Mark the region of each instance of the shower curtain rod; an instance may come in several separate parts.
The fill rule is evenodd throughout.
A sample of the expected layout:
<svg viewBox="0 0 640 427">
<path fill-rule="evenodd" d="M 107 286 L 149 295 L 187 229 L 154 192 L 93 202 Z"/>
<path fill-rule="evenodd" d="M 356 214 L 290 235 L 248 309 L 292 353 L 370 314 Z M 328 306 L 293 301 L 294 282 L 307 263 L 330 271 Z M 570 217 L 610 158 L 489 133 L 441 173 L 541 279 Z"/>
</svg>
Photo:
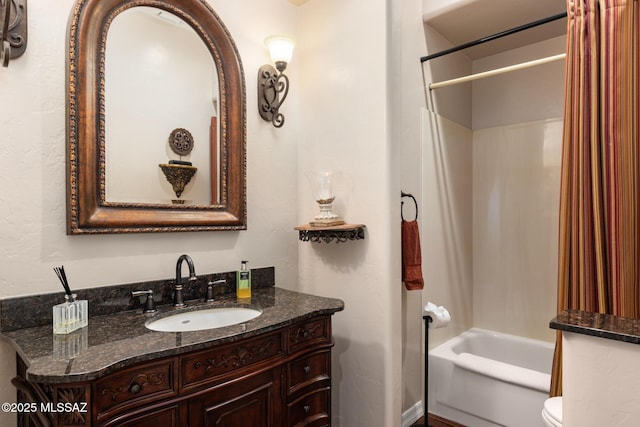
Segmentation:
<svg viewBox="0 0 640 427">
<path fill-rule="evenodd" d="M 427 87 L 431 90 L 443 87 L 466 82 L 509 72 L 523 69 L 556 61 L 565 59 L 566 53 L 555 55 L 548 57 L 530 61 L 484 72 L 477 73 L 462 77 L 435 83 L 430 83 Z"/>
<path fill-rule="evenodd" d="M 564 12 L 526 24 L 488 36 L 469 42 L 429 55 L 421 57 L 420 60 L 423 63 L 430 60 L 471 47 L 522 31 L 560 19 L 567 17 L 567 13 Z"/>
</svg>

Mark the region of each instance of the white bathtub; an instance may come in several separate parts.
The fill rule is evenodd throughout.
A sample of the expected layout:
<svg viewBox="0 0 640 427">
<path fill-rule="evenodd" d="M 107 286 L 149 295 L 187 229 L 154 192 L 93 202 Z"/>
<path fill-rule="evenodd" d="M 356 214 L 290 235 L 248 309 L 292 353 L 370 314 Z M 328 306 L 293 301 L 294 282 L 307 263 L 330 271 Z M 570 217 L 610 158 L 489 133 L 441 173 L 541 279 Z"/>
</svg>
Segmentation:
<svg viewBox="0 0 640 427">
<path fill-rule="evenodd" d="M 550 378 L 554 347 L 552 343 L 524 338 L 481 329 L 473 328 L 453 338 L 429 352 L 429 411 L 435 414 L 470 427 L 491 427 L 496 426 L 519 427 L 542 427 L 541 410 L 549 392 Z"/>
</svg>

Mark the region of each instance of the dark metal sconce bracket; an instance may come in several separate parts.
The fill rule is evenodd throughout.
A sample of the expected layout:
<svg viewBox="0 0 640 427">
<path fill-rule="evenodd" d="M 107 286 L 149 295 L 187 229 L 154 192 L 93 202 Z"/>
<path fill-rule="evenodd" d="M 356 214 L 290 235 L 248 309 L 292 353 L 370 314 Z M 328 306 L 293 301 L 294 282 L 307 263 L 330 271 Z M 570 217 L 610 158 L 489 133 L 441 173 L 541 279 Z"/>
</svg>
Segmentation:
<svg viewBox="0 0 640 427">
<path fill-rule="evenodd" d="M 282 127 L 285 120 L 283 114 L 278 111 L 280 107 L 286 98 L 289 90 L 289 78 L 283 73 L 286 63 L 284 63 L 284 68 L 279 64 L 278 68 L 279 72 L 273 67 L 267 64 L 260 67 L 258 75 L 258 92 L 259 114 L 264 120 L 272 122 L 273 126 L 277 128 Z"/>
<path fill-rule="evenodd" d="M 27 45 L 27 0 L 0 0 L 0 39 L 1 43 L 0 56 L 0 62 L 3 67 L 8 67 L 9 59 L 14 59 L 20 56 L 25 52 Z"/>
</svg>

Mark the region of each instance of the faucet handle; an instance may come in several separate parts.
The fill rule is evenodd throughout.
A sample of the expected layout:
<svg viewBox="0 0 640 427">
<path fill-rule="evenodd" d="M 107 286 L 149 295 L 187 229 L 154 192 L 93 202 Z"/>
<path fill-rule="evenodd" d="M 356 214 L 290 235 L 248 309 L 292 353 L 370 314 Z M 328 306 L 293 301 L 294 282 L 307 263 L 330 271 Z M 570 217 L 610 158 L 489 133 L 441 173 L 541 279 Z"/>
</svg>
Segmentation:
<svg viewBox="0 0 640 427">
<path fill-rule="evenodd" d="M 146 295 L 146 300 L 144 308 L 142 313 L 152 313 L 157 311 L 155 307 L 154 299 L 153 290 L 149 289 L 150 290 L 134 291 L 131 292 L 132 297 L 142 296 Z"/>
<path fill-rule="evenodd" d="M 214 300 L 214 296 L 213 289 L 215 285 L 217 285 L 226 284 L 226 280 L 222 279 L 214 281 L 209 281 L 207 285 L 207 294 L 205 301 L 208 302 L 213 302 Z"/>
</svg>

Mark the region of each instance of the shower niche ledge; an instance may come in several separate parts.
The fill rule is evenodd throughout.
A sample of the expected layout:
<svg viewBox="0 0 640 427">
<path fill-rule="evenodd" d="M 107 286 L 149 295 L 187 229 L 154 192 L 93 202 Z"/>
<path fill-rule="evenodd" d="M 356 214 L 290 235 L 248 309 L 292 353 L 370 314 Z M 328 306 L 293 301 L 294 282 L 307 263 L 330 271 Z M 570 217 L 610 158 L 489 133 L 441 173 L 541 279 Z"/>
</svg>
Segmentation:
<svg viewBox="0 0 640 427">
<path fill-rule="evenodd" d="M 309 224 L 297 226 L 295 228 L 299 233 L 299 241 L 308 241 L 316 243 L 324 242 L 327 243 L 334 241 L 338 243 L 346 242 L 350 240 L 361 240 L 365 239 L 365 233 L 364 231 L 366 227 L 364 224 L 344 224 L 332 226 L 316 226 Z"/>
</svg>

